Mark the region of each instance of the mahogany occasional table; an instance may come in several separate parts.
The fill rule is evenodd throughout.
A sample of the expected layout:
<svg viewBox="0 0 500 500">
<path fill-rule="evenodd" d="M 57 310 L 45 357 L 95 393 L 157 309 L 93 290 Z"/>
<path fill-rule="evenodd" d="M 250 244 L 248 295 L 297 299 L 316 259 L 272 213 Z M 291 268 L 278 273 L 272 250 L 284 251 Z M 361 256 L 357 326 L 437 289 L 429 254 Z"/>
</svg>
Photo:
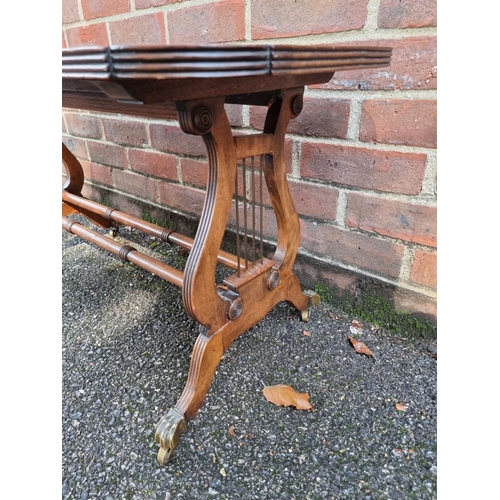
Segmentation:
<svg viewBox="0 0 500 500">
<path fill-rule="evenodd" d="M 284 151 L 285 134 L 289 121 L 302 111 L 304 86 L 329 82 L 336 70 L 389 66 L 391 48 L 269 45 L 207 45 L 203 46 L 123 46 L 70 48 L 62 51 L 62 107 L 162 119 L 177 119 L 184 133 L 202 136 L 208 156 L 208 179 L 204 205 L 194 240 L 175 232 L 89 200 L 81 195 L 84 177 L 80 163 L 63 144 L 62 159 L 68 176 L 62 190 L 63 228 L 180 287 L 185 310 L 200 326 L 200 332 L 193 349 L 186 386 L 177 403 L 156 425 L 154 439 L 160 446 L 158 461 L 162 464 L 170 459 L 187 424 L 203 403 L 222 355 L 236 338 L 261 320 L 279 301 L 286 301 L 295 307 L 307 322 L 310 309 L 319 299 L 318 295 L 302 293 L 298 279 L 292 270 L 300 242 L 299 220 L 287 184 Z M 72 213 L 80 213 L 99 226 L 114 229 L 124 224 L 190 251 L 184 271 L 179 270 L 88 228 L 66 216 Z M 249 135 L 233 135 L 224 107 L 224 103 L 264 106 L 268 109 L 263 132 Z M 267 190 L 277 222 L 277 244 L 272 258 L 264 258 L 262 247 L 263 222 L 262 208 L 264 184 Z M 231 210 L 235 210 L 236 230 L 236 256 L 220 249 Z M 222 264 L 235 272 L 219 284 L 215 282 L 216 264 Z M 237 164 L 243 165 L 242 181 L 237 174 Z"/>
</svg>

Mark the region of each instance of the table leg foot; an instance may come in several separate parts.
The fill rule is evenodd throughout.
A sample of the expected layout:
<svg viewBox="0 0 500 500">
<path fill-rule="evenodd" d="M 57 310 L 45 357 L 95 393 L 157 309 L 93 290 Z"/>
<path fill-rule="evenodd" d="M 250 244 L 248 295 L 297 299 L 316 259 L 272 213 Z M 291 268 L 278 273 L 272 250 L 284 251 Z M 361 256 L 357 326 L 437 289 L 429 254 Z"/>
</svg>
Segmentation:
<svg viewBox="0 0 500 500">
<path fill-rule="evenodd" d="M 207 394 L 217 367 L 224 352 L 221 331 L 217 331 L 211 335 L 205 327 L 201 326 L 199 335 L 193 350 L 187 383 L 181 396 L 173 408 L 165 415 L 161 419 L 156 426 L 154 439 L 160 446 L 157 458 L 161 465 L 165 464 L 170 460 L 182 434 L 187 430 L 187 423 L 196 413 L 202 404 Z"/>
<path fill-rule="evenodd" d="M 301 316 L 301 320 L 304 322 L 308 322 L 310 318 L 310 314 L 313 306 L 319 303 L 320 301 L 320 297 L 316 292 L 309 290 L 305 290 L 304 294 L 309 297 L 309 307 L 306 309 L 300 311 Z"/>
<path fill-rule="evenodd" d="M 171 408 L 167 414 L 163 416 L 156 426 L 155 429 L 155 441 L 161 446 L 157 456 L 157 459 L 160 465 L 164 465 L 172 458 L 174 451 L 178 444 L 181 436 L 187 429 L 187 422 L 183 415 L 174 408 Z"/>
</svg>

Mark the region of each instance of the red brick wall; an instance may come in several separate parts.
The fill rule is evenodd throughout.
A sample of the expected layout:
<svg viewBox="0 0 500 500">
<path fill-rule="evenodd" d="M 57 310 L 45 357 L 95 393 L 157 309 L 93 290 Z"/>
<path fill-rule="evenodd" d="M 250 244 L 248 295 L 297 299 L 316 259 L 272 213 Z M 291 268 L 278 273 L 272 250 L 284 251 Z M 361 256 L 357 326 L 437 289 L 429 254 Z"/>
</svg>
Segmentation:
<svg viewBox="0 0 500 500">
<path fill-rule="evenodd" d="M 395 288 L 394 301 L 397 308 L 433 316 L 436 312 L 436 84 L 436 0 L 117 0 L 109 3 L 101 0 L 63 0 L 63 46 L 122 44 L 182 44 L 251 41 L 281 43 L 348 45 L 380 45 L 393 47 L 393 59 L 389 68 L 337 72 L 329 83 L 306 88 L 304 111 L 290 126 L 287 141 L 288 169 L 292 193 L 301 218 L 302 236 L 301 253 L 326 265 L 313 269 L 305 264 L 299 271 L 353 293 L 357 277 L 365 276 Z M 120 116 L 63 110 L 63 140 L 81 160 L 90 182 L 86 192 L 91 197 L 100 188 L 130 194 L 132 198 L 167 206 L 180 213 L 200 213 L 203 197 L 205 151 L 200 138 L 183 134 L 173 121 L 130 119 Z M 247 130 L 263 126 L 263 108 L 227 106 L 233 126 Z"/>
</svg>

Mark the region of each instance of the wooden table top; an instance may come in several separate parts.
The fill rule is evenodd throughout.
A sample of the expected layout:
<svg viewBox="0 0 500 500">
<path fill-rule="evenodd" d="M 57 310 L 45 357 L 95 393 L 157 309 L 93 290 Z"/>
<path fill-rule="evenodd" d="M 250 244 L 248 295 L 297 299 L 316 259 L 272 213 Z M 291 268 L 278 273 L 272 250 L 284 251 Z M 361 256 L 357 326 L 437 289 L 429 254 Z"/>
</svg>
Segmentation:
<svg viewBox="0 0 500 500">
<path fill-rule="evenodd" d="M 329 82 L 335 71 L 352 69 L 389 66 L 392 48 L 383 47 L 338 47 L 322 45 L 307 46 L 291 45 L 241 45 L 161 46 L 123 46 L 67 48 L 62 50 L 62 87 L 64 107 L 90 109 L 115 112 L 130 112 L 135 114 L 155 116 L 158 105 L 195 98 L 224 96 L 226 102 L 266 105 L 275 90 Z M 145 104 L 147 109 L 131 111 L 130 106 L 141 107 L 136 104 Z"/>
</svg>

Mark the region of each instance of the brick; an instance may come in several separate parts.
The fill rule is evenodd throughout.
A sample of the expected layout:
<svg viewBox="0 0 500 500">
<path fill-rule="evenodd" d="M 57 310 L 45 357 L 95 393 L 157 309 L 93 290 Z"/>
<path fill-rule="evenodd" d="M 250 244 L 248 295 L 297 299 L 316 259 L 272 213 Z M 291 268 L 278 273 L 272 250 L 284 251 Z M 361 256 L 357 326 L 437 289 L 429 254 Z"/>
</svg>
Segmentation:
<svg viewBox="0 0 500 500">
<path fill-rule="evenodd" d="M 134 199 L 129 196 L 124 196 L 123 193 L 118 193 L 113 190 L 105 193 L 105 196 L 97 192 L 96 195 L 101 196 L 103 200 L 105 205 L 109 206 L 135 217 L 142 219 L 144 212 L 144 205 L 138 202 Z M 98 199 L 97 196 L 93 199 Z"/>
<path fill-rule="evenodd" d="M 138 147 L 145 145 L 148 141 L 146 125 L 145 123 L 128 119 L 126 120 L 117 120 L 105 118 L 103 122 L 104 131 L 106 139 L 114 143 Z"/>
<path fill-rule="evenodd" d="M 162 11 L 157 13 L 138 16 L 123 20 L 111 21 L 109 24 L 112 44 L 130 44 L 145 45 L 166 44 L 166 39 L 164 21 L 164 17 Z"/>
<path fill-rule="evenodd" d="M 437 308 L 436 299 L 422 294 L 410 292 L 411 291 L 395 288 L 392 300 L 396 310 L 405 311 L 417 315 L 425 320 L 430 321 L 434 324 L 436 324 L 437 316 Z"/>
<path fill-rule="evenodd" d="M 359 136 L 361 141 L 432 148 L 437 148 L 437 104 L 435 100 L 386 100 L 382 101 L 371 100 L 363 102 Z"/>
<path fill-rule="evenodd" d="M 85 144 L 85 140 L 74 137 L 65 137 L 63 140 L 64 143 L 71 152 L 78 158 L 88 160 L 88 156 L 87 151 Z"/>
<path fill-rule="evenodd" d="M 88 141 L 87 143 L 91 161 L 97 163 L 113 167 L 127 168 L 128 164 L 125 150 L 123 147 L 110 144 L 99 143 L 92 141 Z"/>
<path fill-rule="evenodd" d="M 142 198 L 148 200 L 156 201 L 156 181 L 139 174 L 129 171 L 114 169 L 112 172 L 112 176 L 114 183 L 116 189 Z"/>
<path fill-rule="evenodd" d="M 306 97 L 304 100 L 304 106 L 300 115 L 290 121 L 287 130 L 288 133 L 311 136 L 341 138 L 345 138 L 348 128 L 350 109 L 350 101 L 330 98 L 314 98 Z M 260 106 L 250 106 L 250 123 L 255 129 L 262 130 L 264 126 L 267 110 L 267 108 Z"/>
<path fill-rule="evenodd" d="M 305 98 L 303 111 L 298 117 L 290 121 L 288 129 L 289 133 L 324 137 L 345 138 L 347 133 L 350 111 L 350 102 L 346 100 L 324 98 Z"/>
<path fill-rule="evenodd" d="M 429 287 L 435 289 L 437 288 L 437 254 L 418 250 L 416 249 L 410 279 L 414 283 Z"/>
<path fill-rule="evenodd" d="M 113 0 L 112 2 L 104 0 L 81 0 L 83 14 L 85 20 L 89 20 L 129 12 L 130 9 L 129 0 Z"/>
<path fill-rule="evenodd" d="M 381 0 L 379 8 L 378 23 L 378 28 L 406 28 L 433 27 L 437 26 L 437 0 Z"/>
<path fill-rule="evenodd" d="M 234 104 L 225 104 L 224 107 L 229 121 L 231 126 L 236 127 L 240 127 L 243 125 L 242 106 Z"/>
<path fill-rule="evenodd" d="M 267 107 L 261 106 L 249 106 L 250 121 L 250 125 L 255 129 L 259 131 L 263 131 L 267 112 Z"/>
<path fill-rule="evenodd" d="M 78 9 L 78 0 L 64 0 L 62 3 L 62 25 L 76 22 L 80 20 L 80 17 Z"/>
<path fill-rule="evenodd" d="M 209 167 L 207 160 L 201 161 L 188 158 L 181 158 L 180 163 L 183 183 L 200 188 L 206 188 L 207 184 Z M 237 170 L 238 180 L 238 190 L 239 196 L 243 196 L 243 178 L 241 164 Z M 248 197 L 250 197 L 250 185 L 248 180 L 247 185 Z M 257 171 L 256 173 L 256 182 L 258 182 Z M 256 196 L 258 196 L 258 191 L 256 186 Z"/>
<path fill-rule="evenodd" d="M 347 46 L 352 47 L 369 45 L 375 47 L 379 46 L 392 47 L 392 54 L 390 66 L 380 68 L 337 71 L 329 83 L 311 86 L 311 88 L 323 88 L 339 90 L 351 89 L 374 90 L 392 90 L 437 89 L 437 39 L 433 36 L 428 37 L 410 37 L 398 40 L 392 39 L 360 42 L 340 43 L 335 46 L 343 47 Z"/>
<path fill-rule="evenodd" d="M 225 0 L 197 6 L 187 7 L 168 13 L 167 16 L 170 44 L 193 44 L 216 43 L 241 40 L 245 39 L 245 0 Z"/>
<path fill-rule="evenodd" d="M 175 210 L 180 210 L 186 213 L 195 215 L 199 217 L 201 214 L 205 198 L 205 193 L 204 191 L 177 184 L 163 182 L 158 185 L 160 200 L 161 204 L 165 205 Z"/>
<path fill-rule="evenodd" d="M 349 193 L 348 198 L 346 220 L 346 226 L 373 233 L 433 247 L 437 247 L 437 212 L 436 207 L 409 203 L 401 201 L 387 199 L 355 193 Z"/>
<path fill-rule="evenodd" d="M 273 210 L 264 207 L 262 216 L 264 240 L 277 241 L 277 224 L 275 215 Z M 239 218 L 240 238 L 242 255 L 244 258 L 244 208 L 242 203 L 239 203 L 238 210 Z M 247 205 L 247 245 L 251 248 L 251 237 L 253 229 L 253 223 L 251 206 Z M 260 210 L 255 210 L 255 217 L 256 239 L 259 243 L 256 240 L 256 246 L 260 244 Z M 236 225 L 236 211 L 234 199 L 232 205 L 227 225 L 235 229 Z M 248 247 L 249 256 L 251 255 L 252 250 Z"/>
<path fill-rule="evenodd" d="M 84 171 L 84 175 L 86 180 L 90 180 L 96 183 L 105 185 L 109 186 L 113 186 L 111 175 L 111 168 L 96 164 L 82 159 L 81 164 Z"/>
<path fill-rule="evenodd" d="M 96 139 L 102 139 L 101 123 L 99 118 L 91 115 L 83 115 L 66 113 L 66 122 L 69 134 Z"/>
<path fill-rule="evenodd" d="M 317 255 L 348 264 L 384 276 L 395 278 L 399 276 L 404 245 L 383 240 L 366 235 L 340 229 L 332 225 L 312 222 L 301 218 L 301 247 Z"/>
<path fill-rule="evenodd" d="M 143 9 L 147 8 L 160 6 L 168 4 L 179 3 L 184 1 L 186 0 L 135 0 L 135 5 L 136 9 Z"/>
<path fill-rule="evenodd" d="M 335 221 L 337 209 L 338 190 L 327 186 L 309 184 L 302 182 L 289 181 L 289 188 L 291 196 L 297 211 L 301 215 L 322 219 Z"/>
<path fill-rule="evenodd" d="M 153 148 L 163 151 L 184 155 L 195 156 L 206 156 L 206 149 L 203 140 L 201 136 L 192 135 L 184 133 L 179 127 L 159 124 L 150 124 L 150 130 L 151 144 Z"/>
<path fill-rule="evenodd" d="M 170 180 L 174 180 L 177 181 L 177 173 L 176 160 L 175 156 L 166 154 L 142 150 L 136 149 L 131 149 L 129 152 L 129 160 L 131 169 L 137 172 Z"/>
<path fill-rule="evenodd" d="M 97 23 L 92 25 L 70 28 L 66 29 L 66 34 L 68 42 L 68 47 L 75 47 L 87 45 L 91 46 L 93 45 L 104 46 L 108 46 L 108 37 L 105 23 Z"/>
<path fill-rule="evenodd" d="M 62 32 L 62 49 L 67 48 L 67 45 L 66 38 L 64 30 Z"/>
<path fill-rule="evenodd" d="M 357 285 L 357 277 L 354 273 L 337 268 L 334 266 L 329 266 L 322 265 L 317 260 L 313 263 L 308 262 L 299 256 L 294 266 L 294 270 L 298 277 L 302 285 L 310 284 L 311 287 L 318 283 L 326 284 L 340 292 L 348 292 L 351 296 L 356 291 Z"/>
<path fill-rule="evenodd" d="M 301 163 L 301 175 L 304 177 L 332 182 L 338 184 L 402 194 L 415 195 L 420 193 L 425 172 L 427 155 L 417 153 L 402 153 L 328 144 L 303 142 L 302 146 Z"/>
<path fill-rule="evenodd" d="M 317 0 L 313 2 L 305 0 L 297 0 L 293 1 L 287 0 L 252 0 L 251 9 L 252 39 L 274 38 L 337 32 L 359 29 L 363 28 L 366 21 L 368 0 Z"/>
<path fill-rule="evenodd" d="M 94 200 L 98 202 L 102 198 L 100 190 L 89 184 L 84 184 L 81 194 L 85 197 L 89 199 Z"/>
<path fill-rule="evenodd" d="M 205 188 L 207 184 L 208 174 L 208 165 L 206 161 L 199 161 L 185 158 L 181 158 L 180 162 L 183 182 L 187 184 L 193 185 L 197 187 Z"/>
</svg>

